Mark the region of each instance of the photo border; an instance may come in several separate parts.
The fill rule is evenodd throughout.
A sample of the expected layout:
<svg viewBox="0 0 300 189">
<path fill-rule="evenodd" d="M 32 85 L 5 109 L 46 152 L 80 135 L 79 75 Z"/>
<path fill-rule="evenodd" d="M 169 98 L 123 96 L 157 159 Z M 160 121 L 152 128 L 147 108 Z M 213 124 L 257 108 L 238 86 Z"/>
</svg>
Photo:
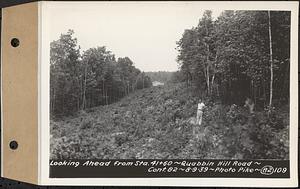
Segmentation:
<svg viewBox="0 0 300 189">
<path fill-rule="evenodd" d="M 40 6 L 40 42 L 40 77 L 41 81 L 39 86 L 40 96 L 39 100 L 40 108 L 39 122 L 40 134 L 39 142 L 40 146 L 39 150 L 40 160 L 39 164 L 40 170 L 40 183 L 44 185 L 87 185 L 92 186 L 96 185 L 107 186 L 213 186 L 236 187 L 246 186 L 251 187 L 292 187 L 298 185 L 298 95 L 298 9 L 299 3 L 295 1 L 273 2 L 265 2 L 261 1 L 257 2 L 226 1 L 218 2 L 214 1 L 208 2 L 193 2 L 195 1 L 185 2 L 178 1 L 176 2 L 39 2 Z M 145 3 L 167 3 L 171 6 L 190 3 L 192 3 L 204 9 L 241 10 L 258 10 L 291 11 L 291 33 L 290 44 L 291 48 L 290 67 L 290 128 L 289 132 L 290 146 L 290 179 L 272 179 L 268 178 L 264 179 L 250 178 L 164 178 L 96 178 L 49 178 L 50 136 L 49 111 L 49 69 L 50 51 L 49 24 L 51 20 L 51 10 L 55 9 L 55 6 L 64 6 L 69 7 L 76 3 L 83 6 L 90 6 L 94 4 L 120 3 L 124 4 Z"/>
</svg>

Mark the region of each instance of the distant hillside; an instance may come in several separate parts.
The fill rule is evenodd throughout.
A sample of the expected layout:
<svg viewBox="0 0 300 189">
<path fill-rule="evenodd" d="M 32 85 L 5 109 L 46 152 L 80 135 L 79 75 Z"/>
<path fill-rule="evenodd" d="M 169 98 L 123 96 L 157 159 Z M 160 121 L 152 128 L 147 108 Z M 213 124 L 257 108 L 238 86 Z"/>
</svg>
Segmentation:
<svg viewBox="0 0 300 189">
<path fill-rule="evenodd" d="M 151 78 L 152 82 L 157 81 L 158 81 L 162 83 L 166 83 L 170 81 L 172 77 L 172 76 L 175 72 L 159 71 L 157 72 L 145 72 L 145 74 Z"/>
</svg>

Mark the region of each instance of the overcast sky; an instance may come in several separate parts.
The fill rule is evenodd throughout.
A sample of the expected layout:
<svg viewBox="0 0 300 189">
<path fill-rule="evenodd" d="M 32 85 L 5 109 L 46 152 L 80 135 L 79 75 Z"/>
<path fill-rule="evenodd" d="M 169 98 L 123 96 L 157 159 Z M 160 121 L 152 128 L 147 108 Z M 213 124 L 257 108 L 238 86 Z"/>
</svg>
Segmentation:
<svg viewBox="0 0 300 189">
<path fill-rule="evenodd" d="M 175 49 L 176 43 L 181 37 L 185 29 L 189 29 L 197 25 L 204 11 L 199 5 L 192 3 L 161 3 L 158 2 L 154 3 L 71 3 L 65 4 L 53 3 L 47 8 L 50 12 L 50 35 L 51 41 L 58 39 L 61 33 L 65 33 L 69 29 L 73 29 L 80 45 L 82 50 L 86 50 L 92 47 L 105 46 L 116 55 L 116 58 L 128 56 L 134 62 L 135 66 L 143 71 L 175 71 L 179 68 L 176 59 L 178 53 Z M 213 10 L 213 16 L 216 17 L 220 14 L 221 10 Z"/>
</svg>

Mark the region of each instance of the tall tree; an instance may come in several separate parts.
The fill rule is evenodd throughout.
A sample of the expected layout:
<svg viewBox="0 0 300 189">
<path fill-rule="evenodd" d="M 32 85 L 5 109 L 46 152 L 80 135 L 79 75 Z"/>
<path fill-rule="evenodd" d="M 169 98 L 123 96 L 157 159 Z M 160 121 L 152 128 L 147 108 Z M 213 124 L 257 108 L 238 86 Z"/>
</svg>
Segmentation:
<svg viewBox="0 0 300 189">
<path fill-rule="evenodd" d="M 246 11 L 223 11 L 216 20 L 212 20 L 209 11 L 206 11 L 200 20 L 198 26 L 190 29 L 185 30 L 181 39 L 177 42 L 179 54 L 177 59 L 186 82 L 190 84 L 190 81 L 202 91 L 205 89 L 209 97 L 219 96 L 224 103 L 243 103 L 247 96 L 253 99 L 258 106 L 266 106 L 274 103 L 274 100 L 287 99 L 289 92 L 288 88 L 289 84 L 289 66 L 290 16 L 290 12 Z"/>
<path fill-rule="evenodd" d="M 116 101 L 134 91 L 137 89 L 137 82 L 139 82 L 139 76 L 141 72 L 139 69 L 135 68 L 133 62 L 127 57 L 118 59 L 118 61 L 115 60 L 115 55 L 104 46 L 89 49 L 80 54 L 80 49 L 77 44 L 77 40 L 74 36 L 74 30 L 69 30 L 66 34 L 62 34 L 59 39 L 51 43 L 50 62 L 50 105 L 51 115 L 60 116 L 69 115 L 75 113 L 79 110 L 84 110 L 96 106 L 103 105 L 107 105 Z M 139 89 L 151 86 L 151 79 L 143 74 L 142 78 L 143 84 Z"/>
<path fill-rule="evenodd" d="M 273 106 L 272 105 L 273 91 L 273 53 L 272 48 L 273 50 L 272 45 L 272 39 L 271 22 L 271 14 L 269 10 L 268 12 L 268 21 L 269 35 L 270 57 L 270 90 L 269 107 Z"/>
<path fill-rule="evenodd" d="M 50 94 L 51 92 L 50 104 L 51 112 L 55 112 L 57 114 L 63 114 L 63 112 L 71 112 L 79 109 L 80 93 L 80 81 L 81 77 L 80 56 L 80 51 L 77 45 L 77 40 L 74 36 L 73 38 L 74 32 L 73 30 L 69 30 L 66 34 L 62 34 L 58 40 L 51 43 L 50 58 Z"/>
</svg>

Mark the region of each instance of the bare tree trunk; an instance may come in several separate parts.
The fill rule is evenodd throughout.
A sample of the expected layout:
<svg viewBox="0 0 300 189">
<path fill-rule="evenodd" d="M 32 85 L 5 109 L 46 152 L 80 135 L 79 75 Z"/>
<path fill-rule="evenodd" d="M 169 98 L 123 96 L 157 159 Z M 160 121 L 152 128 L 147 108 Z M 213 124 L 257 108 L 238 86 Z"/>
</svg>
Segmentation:
<svg viewBox="0 0 300 189">
<path fill-rule="evenodd" d="M 64 113 L 65 101 L 65 93 L 63 91 L 62 100 L 62 111 L 60 111 Z"/>
<path fill-rule="evenodd" d="M 144 88 L 144 76 L 142 76 L 143 86 L 143 90 Z"/>
<path fill-rule="evenodd" d="M 105 92 L 106 105 L 108 105 L 109 104 L 108 99 L 108 95 L 107 88 Z"/>
<path fill-rule="evenodd" d="M 257 102 L 257 90 L 256 83 L 254 83 L 253 92 L 254 94 L 253 95 L 255 105 Z"/>
<path fill-rule="evenodd" d="M 86 107 L 86 89 L 87 77 L 86 79 L 87 75 L 87 64 L 85 67 L 84 75 L 84 79 L 83 94 L 82 105 L 81 109 L 84 110 Z"/>
<path fill-rule="evenodd" d="M 55 99 L 56 101 L 55 97 L 56 99 L 55 94 L 55 88 L 51 89 L 53 90 L 52 95 L 51 108 L 50 112 L 53 113 L 55 112 Z"/>
<path fill-rule="evenodd" d="M 207 85 L 208 95 L 210 95 L 210 81 L 209 77 L 210 79 L 209 70 L 209 66 L 207 65 L 206 69 L 207 75 L 206 73 L 207 80 L 206 78 L 207 82 Z"/>
<path fill-rule="evenodd" d="M 211 93 L 212 95 L 215 89 L 214 84 L 214 83 L 216 71 L 216 66 L 218 57 L 218 53 L 217 51 L 215 57 L 214 61 L 214 65 L 212 65 L 212 73 L 211 86 L 210 84 L 211 89 Z"/>
<path fill-rule="evenodd" d="M 283 77 L 284 79 L 283 78 L 283 82 L 282 86 L 285 86 L 281 88 L 280 95 L 281 99 L 285 99 L 283 98 L 286 97 L 286 94 L 283 92 L 288 91 L 289 91 L 289 78 L 290 74 L 289 73 L 290 68 L 290 64 L 288 61 L 286 68 L 285 73 Z"/>
<path fill-rule="evenodd" d="M 269 104 L 270 108 L 272 106 L 273 90 L 273 60 L 272 43 L 272 39 L 271 24 L 270 11 L 268 11 L 268 17 L 269 33 L 269 37 L 270 53 L 270 91 Z"/>
<path fill-rule="evenodd" d="M 54 95 L 53 93 L 54 98 L 53 99 L 53 106 L 52 109 L 53 107 L 53 111 L 54 113 L 56 106 L 55 108 L 56 98 L 56 93 L 55 88 L 53 91 Z"/>
<path fill-rule="evenodd" d="M 208 67 L 207 65 L 204 69 L 203 67 L 203 70 L 206 82 L 207 90 L 208 95 L 209 93 L 209 85 L 210 87 L 209 82 L 209 78 L 208 73 L 209 75 L 208 71 Z"/>
<path fill-rule="evenodd" d="M 212 77 L 211 84 L 211 93 L 213 93 L 213 89 L 215 89 L 214 85 L 215 73 L 214 73 Z"/>
<path fill-rule="evenodd" d="M 210 80 L 209 65 L 209 45 L 205 43 L 207 50 L 207 56 L 206 60 L 207 58 L 206 62 L 207 60 L 206 73 L 206 77 L 207 87 L 208 95 L 210 95 L 210 90 L 211 92 L 210 87 Z"/>
<path fill-rule="evenodd" d="M 75 111 L 79 111 L 80 109 L 80 95 L 78 95 L 77 98 L 77 110 Z"/>
<path fill-rule="evenodd" d="M 265 80 L 263 80 L 263 95 L 264 101 L 264 105 L 265 107 L 267 103 L 265 102 L 267 102 L 266 91 L 266 87 Z"/>
<path fill-rule="evenodd" d="M 105 91 L 104 80 L 102 80 L 102 95 L 101 104 L 103 100 L 102 100 L 104 97 L 104 104 L 105 102 Z"/>
<path fill-rule="evenodd" d="M 51 92 L 50 101 L 50 113 L 53 113 L 53 104 L 54 96 L 53 92 Z M 53 90 L 53 89 L 52 88 L 52 90 Z M 50 91 L 51 91 L 51 90 L 50 89 Z"/>
</svg>

